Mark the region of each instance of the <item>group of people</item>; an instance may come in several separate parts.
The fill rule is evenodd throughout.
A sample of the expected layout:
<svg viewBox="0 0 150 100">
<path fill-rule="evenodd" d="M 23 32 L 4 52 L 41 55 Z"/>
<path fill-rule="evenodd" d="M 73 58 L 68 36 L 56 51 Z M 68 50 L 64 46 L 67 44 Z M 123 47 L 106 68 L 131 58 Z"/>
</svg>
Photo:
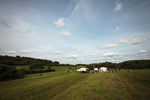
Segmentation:
<svg viewBox="0 0 150 100">
<path fill-rule="evenodd" d="M 116 73 L 118 71 L 123 72 L 123 70 L 121 69 L 115 68 L 117 69 L 114 68 L 110 68 L 112 69 L 102 70 L 103 69 L 97 70 L 90 70 L 90 73 Z"/>
<path fill-rule="evenodd" d="M 114 68 L 113 69 L 101 70 L 103 69 L 97 70 L 90 70 L 90 73 L 115 73 L 116 71 Z"/>
</svg>

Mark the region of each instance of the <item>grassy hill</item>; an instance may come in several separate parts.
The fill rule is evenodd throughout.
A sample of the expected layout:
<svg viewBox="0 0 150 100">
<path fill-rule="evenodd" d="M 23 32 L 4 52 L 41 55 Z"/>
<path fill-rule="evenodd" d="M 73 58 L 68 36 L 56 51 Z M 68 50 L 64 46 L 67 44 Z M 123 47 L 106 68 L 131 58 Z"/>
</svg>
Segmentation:
<svg viewBox="0 0 150 100">
<path fill-rule="evenodd" d="M 51 67 L 56 69 L 56 71 L 54 72 L 42 73 L 41 77 L 40 74 L 28 74 L 26 78 L 22 79 L 14 80 L 10 81 L 0 82 L 0 96 L 1 100 L 7 100 L 5 99 L 14 100 L 34 100 L 66 100 L 86 100 L 84 99 L 93 100 L 100 100 L 98 99 L 107 100 L 120 100 L 118 99 L 127 100 L 139 100 L 143 99 L 147 100 L 150 99 L 150 94 L 149 96 L 150 90 L 150 70 L 148 69 L 135 70 L 135 72 L 126 73 L 125 69 L 123 73 L 119 72 L 115 73 L 89 73 L 83 74 L 85 73 L 72 72 L 76 69 L 69 69 L 69 66 L 53 66 Z M 65 72 L 68 71 L 70 72 Z"/>
</svg>

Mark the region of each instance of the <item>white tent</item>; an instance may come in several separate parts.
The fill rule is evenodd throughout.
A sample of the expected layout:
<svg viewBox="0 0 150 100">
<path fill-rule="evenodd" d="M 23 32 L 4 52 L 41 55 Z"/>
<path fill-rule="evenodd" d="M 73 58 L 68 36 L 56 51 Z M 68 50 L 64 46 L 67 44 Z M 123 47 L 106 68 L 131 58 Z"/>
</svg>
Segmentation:
<svg viewBox="0 0 150 100">
<path fill-rule="evenodd" d="M 86 71 L 84 72 L 88 71 L 88 68 L 81 68 L 76 71 Z"/>
<path fill-rule="evenodd" d="M 94 71 L 98 71 L 98 68 L 94 68 Z"/>
<path fill-rule="evenodd" d="M 98 69 L 100 70 L 98 71 L 102 70 L 100 71 L 106 71 L 107 69 L 107 67 L 102 67 Z"/>
</svg>

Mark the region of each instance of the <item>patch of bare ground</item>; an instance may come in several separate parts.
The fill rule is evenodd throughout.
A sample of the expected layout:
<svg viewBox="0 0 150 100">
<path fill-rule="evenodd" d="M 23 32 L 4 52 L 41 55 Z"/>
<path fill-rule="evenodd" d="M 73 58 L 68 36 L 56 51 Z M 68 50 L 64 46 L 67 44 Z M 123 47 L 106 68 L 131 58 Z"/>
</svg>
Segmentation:
<svg viewBox="0 0 150 100">
<path fill-rule="evenodd" d="M 127 81 L 116 79 L 118 78 L 113 79 L 110 77 L 109 76 L 110 83 L 117 89 L 123 89 L 124 91 L 124 95 L 126 95 L 128 99 L 132 99 L 131 98 L 134 100 L 135 98 L 133 96 L 132 91 L 131 93 L 132 90 L 128 84 L 128 82 L 125 82 Z"/>
<path fill-rule="evenodd" d="M 116 78 L 117 79 L 112 79 L 110 76 L 110 81 L 113 86 L 118 89 L 120 89 L 124 83 L 125 85 L 126 83 L 126 81 L 122 81 Z"/>
<path fill-rule="evenodd" d="M 102 83 L 105 84 L 107 84 L 109 81 L 109 77 L 106 77 L 104 81 L 103 80 L 102 78 Z"/>
</svg>

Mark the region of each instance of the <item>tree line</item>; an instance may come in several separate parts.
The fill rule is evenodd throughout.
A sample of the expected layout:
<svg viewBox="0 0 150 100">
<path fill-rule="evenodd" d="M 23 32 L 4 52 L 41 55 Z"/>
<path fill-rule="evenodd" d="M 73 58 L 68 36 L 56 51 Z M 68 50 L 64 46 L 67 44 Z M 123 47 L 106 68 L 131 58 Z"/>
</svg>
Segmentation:
<svg viewBox="0 0 150 100">
<path fill-rule="evenodd" d="M 56 70 L 51 68 L 52 65 L 56 66 L 60 65 L 58 61 L 51 62 L 53 61 L 49 60 L 45 60 L 32 58 L 26 57 L 22 57 L 18 56 L 14 57 L 8 56 L 0 56 L 0 79 L 1 81 L 4 80 L 16 79 L 20 78 L 24 78 L 26 73 L 27 74 L 41 73 L 54 71 Z M 30 69 L 16 69 L 18 68 L 14 67 L 18 65 L 30 65 L 29 68 Z M 49 66 L 45 69 L 44 70 L 44 66 Z"/>
<path fill-rule="evenodd" d="M 48 65 L 59 66 L 60 65 L 58 61 L 54 61 L 54 62 L 50 60 L 43 59 L 39 59 L 27 57 L 22 57 L 18 56 L 14 57 L 5 55 L 5 56 L 0 55 L 0 64 L 9 65 L 18 65 L 22 66 L 23 65 L 30 65 L 36 63 L 47 66 Z"/>
<path fill-rule="evenodd" d="M 131 61 L 126 61 L 119 63 L 104 62 L 102 63 L 95 63 L 87 65 L 87 66 L 90 70 L 94 70 L 92 69 L 96 68 L 104 67 L 111 68 L 126 69 L 150 69 L 150 60 L 129 60 Z"/>
<path fill-rule="evenodd" d="M 78 64 L 74 65 L 68 64 L 61 64 L 57 61 L 52 62 L 54 61 L 43 59 L 38 59 L 27 57 L 22 57 L 18 56 L 14 57 L 8 56 L 2 56 L 1 54 L 0 59 L 0 80 L 7 80 L 11 79 L 24 78 L 26 73 L 27 74 L 39 73 L 55 71 L 55 69 L 52 69 L 51 66 L 70 66 L 74 67 L 79 66 L 86 66 L 91 70 L 93 70 L 95 68 L 105 67 L 110 68 L 127 69 L 150 69 L 150 60 L 134 60 L 126 61 L 119 63 L 104 62 L 102 63 L 84 64 Z M 29 65 L 29 69 L 21 69 L 21 70 L 16 68 L 15 66 L 19 66 L 18 65 L 22 66 Z M 48 66 L 46 70 L 44 67 L 44 66 Z"/>
</svg>

